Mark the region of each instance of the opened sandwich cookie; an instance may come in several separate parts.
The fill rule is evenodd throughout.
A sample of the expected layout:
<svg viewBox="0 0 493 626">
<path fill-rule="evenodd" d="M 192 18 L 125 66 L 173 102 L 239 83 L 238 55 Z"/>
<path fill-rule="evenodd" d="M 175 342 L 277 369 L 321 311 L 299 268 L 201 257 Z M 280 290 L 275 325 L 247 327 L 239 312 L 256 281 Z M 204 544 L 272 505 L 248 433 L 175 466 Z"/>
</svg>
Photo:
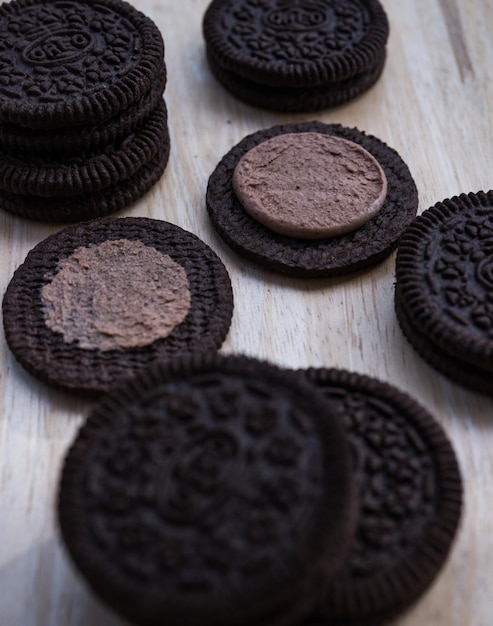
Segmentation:
<svg viewBox="0 0 493 626">
<path fill-rule="evenodd" d="M 306 277 L 334 276 L 349 273 L 371 266 L 387 257 L 395 247 L 401 234 L 415 217 L 418 203 L 417 190 L 408 168 L 396 151 L 377 138 L 354 128 L 314 121 L 280 125 L 256 132 L 244 138 L 223 157 L 208 180 L 206 205 L 212 223 L 225 242 L 240 255 L 271 271 Z"/>
<path fill-rule="evenodd" d="M 7 343 L 18 362 L 32 375 L 49 384 L 71 392 L 96 394 L 114 387 L 120 380 L 131 376 L 154 361 L 171 359 L 192 352 L 219 349 L 229 329 L 233 308 L 231 284 L 227 271 L 217 255 L 196 236 L 170 223 L 146 218 L 102 218 L 68 227 L 42 241 L 30 252 L 9 283 L 3 299 L 3 321 Z"/>
</svg>

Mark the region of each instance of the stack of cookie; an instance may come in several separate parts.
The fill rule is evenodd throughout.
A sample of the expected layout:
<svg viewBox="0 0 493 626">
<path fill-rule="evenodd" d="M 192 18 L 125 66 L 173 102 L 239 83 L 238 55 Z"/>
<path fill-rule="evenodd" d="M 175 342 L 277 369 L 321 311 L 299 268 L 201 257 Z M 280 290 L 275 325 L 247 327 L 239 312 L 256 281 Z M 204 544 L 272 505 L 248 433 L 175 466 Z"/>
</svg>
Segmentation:
<svg viewBox="0 0 493 626">
<path fill-rule="evenodd" d="M 0 207 L 14 214 L 33 219 L 68 222 L 89 219 L 121 209 L 138 199 L 160 178 L 169 157 L 169 139 L 166 108 L 163 97 L 166 81 L 163 40 L 157 26 L 148 18 L 128 4 L 119 0 L 63 2 L 34 0 L 15 0 L 0 7 Z"/>
<path fill-rule="evenodd" d="M 309 112 L 340 104 L 355 97 L 370 88 L 380 76 L 385 62 L 389 25 L 385 11 L 378 0 L 322 0 L 304 3 L 281 0 L 266 0 L 262 2 L 251 0 L 213 0 L 206 11 L 203 22 L 203 32 L 211 71 L 222 85 L 236 97 L 250 104 L 264 108 L 287 112 Z"/>
<path fill-rule="evenodd" d="M 422 213 L 409 227 L 400 241 L 396 261 L 395 309 L 398 320 L 406 337 L 419 355 L 436 369 L 454 381 L 476 391 L 492 395 L 493 362 L 493 191 L 463 194 L 437 203 Z"/>
</svg>

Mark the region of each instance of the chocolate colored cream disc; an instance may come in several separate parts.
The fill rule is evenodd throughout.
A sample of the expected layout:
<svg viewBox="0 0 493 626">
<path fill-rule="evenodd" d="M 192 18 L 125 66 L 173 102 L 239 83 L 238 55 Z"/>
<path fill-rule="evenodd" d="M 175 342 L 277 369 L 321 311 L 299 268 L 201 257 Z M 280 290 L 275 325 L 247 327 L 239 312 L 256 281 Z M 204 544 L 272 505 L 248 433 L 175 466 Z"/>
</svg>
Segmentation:
<svg viewBox="0 0 493 626">
<path fill-rule="evenodd" d="M 167 336 L 184 320 L 190 309 L 191 299 L 190 286 L 184 268 L 173 260 L 170 256 L 140 242 L 122 239 L 106 241 L 94 246 L 77 248 L 71 255 L 59 263 L 57 271 L 52 280 L 44 285 L 41 291 L 41 298 L 46 326 L 62 334 L 66 342 L 78 341 L 80 348 L 105 350 L 142 347 Z"/>
<path fill-rule="evenodd" d="M 345 234 L 361 226 L 376 214 L 382 206 L 387 193 L 387 182 L 385 174 L 376 159 L 360 145 L 342 138 L 321 133 L 308 132 L 282 134 L 259 144 L 244 155 L 236 166 L 233 176 L 233 188 L 244 209 L 255 219 L 274 231 L 292 237 L 318 239 Z"/>
</svg>

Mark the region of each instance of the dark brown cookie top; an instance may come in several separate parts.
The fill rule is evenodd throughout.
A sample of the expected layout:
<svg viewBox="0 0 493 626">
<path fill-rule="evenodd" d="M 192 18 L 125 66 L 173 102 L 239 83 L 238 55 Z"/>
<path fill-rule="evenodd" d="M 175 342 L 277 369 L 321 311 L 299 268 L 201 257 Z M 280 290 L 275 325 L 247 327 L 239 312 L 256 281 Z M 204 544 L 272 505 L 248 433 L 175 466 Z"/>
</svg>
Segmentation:
<svg viewBox="0 0 493 626">
<path fill-rule="evenodd" d="M 378 0 L 302 0 L 295 3 L 284 0 L 213 0 L 204 15 L 203 32 L 208 52 L 218 65 L 238 75 L 256 82 L 269 85 L 298 86 L 306 87 L 343 80 L 364 71 L 378 60 L 383 53 L 389 30 L 386 14 Z"/>
<path fill-rule="evenodd" d="M 154 361 L 171 359 L 191 352 L 217 349 L 222 343 L 229 329 L 233 307 L 231 285 L 227 271 L 217 255 L 196 236 L 170 223 L 144 218 L 105 218 L 68 227 L 40 242 L 27 256 L 23 264 L 16 271 L 3 298 L 3 319 L 7 342 L 15 357 L 26 370 L 46 383 L 74 392 L 84 393 L 105 391 Z M 133 315 L 136 327 L 148 325 L 147 316 L 154 313 L 153 290 L 160 287 L 158 266 L 145 265 L 149 291 L 142 293 L 140 259 L 137 254 L 135 265 L 122 250 L 122 263 L 107 261 L 102 272 L 79 257 L 81 252 L 97 251 L 107 242 L 136 243 L 182 268 L 187 278 L 190 304 L 186 317 L 167 334 L 161 333 L 157 339 L 137 342 L 134 347 L 122 343 L 112 349 L 87 342 L 87 331 L 81 324 L 76 331 L 61 326 L 64 319 L 71 321 L 75 310 L 84 303 L 86 315 L 99 333 L 111 333 L 115 338 L 125 330 L 120 327 L 108 331 L 108 317 L 101 314 L 103 304 L 120 324 L 126 324 L 127 315 Z M 64 272 L 69 274 L 59 299 L 46 291 L 55 287 Z M 124 272 L 127 285 L 125 295 L 114 289 L 120 272 Z M 163 305 L 157 315 L 167 324 L 168 305 Z M 87 284 L 79 299 L 72 286 Z M 68 307 L 66 312 L 55 309 L 61 302 Z"/>
<path fill-rule="evenodd" d="M 50 198 L 95 192 L 132 176 L 137 170 L 154 157 L 160 148 L 168 138 L 167 113 L 164 101 L 161 101 L 143 126 L 130 131 L 126 137 L 104 147 L 102 151 L 90 152 L 68 158 L 30 155 L 27 162 L 0 149 L 0 190 L 16 194 Z"/>
<path fill-rule="evenodd" d="M 331 577 L 340 561 L 351 497 L 347 441 L 341 424 L 315 386 L 300 376 L 249 358 L 207 354 L 156 365 L 103 399 L 80 431 L 67 456 L 61 479 L 58 508 L 62 536 L 77 566 L 100 597 L 129 620 L 141 625 L 212 626 L 290 624 L 308 610 L 324 576 Z"/>
<path fill-rule="evenodd" d="M 322 626 L 326 624 L 377 624 L 405 609 L 412 602 L 431 584 L 447 557 L 458 526 L 461 511 L 462 483 L 459 469 L 453 448 L 441 427 L 423 407 L 394 387 L 370 377 L 335 369 L 311 369 L 306 371 L 309 379 L 317 384 L 344 424 L 351 444 L 353 476 L 359 494 L 360 514 L 354 542 L 349 556 L 335 579 L 328 584 L 317 611 L 303 626 Z"/>
<path fill-rule="evenodd" d="M 152 21 L 127 3 L 120 0 L 89 0 L 65 1 L 15 0 L 9 3 L 3 3 L 0 9 L 0 121 L 20 124 L 33 128 L 51 128 L 97 122 L 113 116 L 143 96 L 150 88 L 157 69 L 163 68 L 164 47 L 160 32 Z"/>
<path fill-rule="evenodd" d="M 354 128 L 314 121 L 286 124 L 259 131 L 244 138 L 224 156 L 210 177 L 207 190 L 206 203 L 210 218 L 215 228 L 228 245 L 243 256 L 269 270 L 296 276 L 311 277 L 334 276 L 356 271 L 381 261 L 394 249 L 402 232 L 415 218 L 418 200 L 416 187 L 408 168 L 396 151 L 377 138 Z M 358 143 L 376 158 L 385 173 L 387 180 L 387 195 L 384 203 L 378 214 L 356 231 L 340 236 L 326 239 L 305 241 L 288 237 L 275 233 L 256 221 L 244 210 L 234 192 L 232 185 L 232 176 L 237 163 L 246 152 L 263 141 L 285 133 L 296 133 L 311 132 L 330 134 Z"/>
<path fill-rule="evenodd" d="M 439 202 L 419 216 L 406 232 L 399 245 L 396 261 L 396 278 L 400 296 L 400 302 L 412 324 L 435 345 L 453 358 L 457 357 L 464 361 L 489 372 L 493 373 L 493 191 L 464 194 Z"/>
</svg>

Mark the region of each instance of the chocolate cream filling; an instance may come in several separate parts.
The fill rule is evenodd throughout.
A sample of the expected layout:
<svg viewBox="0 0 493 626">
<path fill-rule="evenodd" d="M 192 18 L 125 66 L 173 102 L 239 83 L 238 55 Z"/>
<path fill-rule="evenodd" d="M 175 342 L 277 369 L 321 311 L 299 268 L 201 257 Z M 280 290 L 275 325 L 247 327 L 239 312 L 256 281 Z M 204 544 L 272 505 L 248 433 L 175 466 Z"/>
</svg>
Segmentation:
<svg viewBox="0 0 493 626">
<path fill-rule="evenodd" d="M 233 174 L 233 188 L 244 209 L 256 220 L 273 231 L 290 237 L 316 239 L 338 236 L 357 229 L 378 213 L 384 202 L 387 192 L 387 182 L 385 174 L 377 160 L 360 145 L 342 138 L 321 133 L 308 132 L 282 134 L 261 143 L 247 152 L 238 163 Z"/>
<path fill-rule="evenodd" d="M 167 337 L 187 316 L 191 303 L 190 287 L 185 270 L 169 256 L 138 241 L 121 239 L 106 241 L 98 245 L 77 248 L 70 256 L 59 263 L 56 273 L 42 289 L 41 296 L 46 325 L 55 332 L 62 333 L 65 343 L 78 342 L 79 347 L 104 351 L 142 347 Z"/>
</svg>

